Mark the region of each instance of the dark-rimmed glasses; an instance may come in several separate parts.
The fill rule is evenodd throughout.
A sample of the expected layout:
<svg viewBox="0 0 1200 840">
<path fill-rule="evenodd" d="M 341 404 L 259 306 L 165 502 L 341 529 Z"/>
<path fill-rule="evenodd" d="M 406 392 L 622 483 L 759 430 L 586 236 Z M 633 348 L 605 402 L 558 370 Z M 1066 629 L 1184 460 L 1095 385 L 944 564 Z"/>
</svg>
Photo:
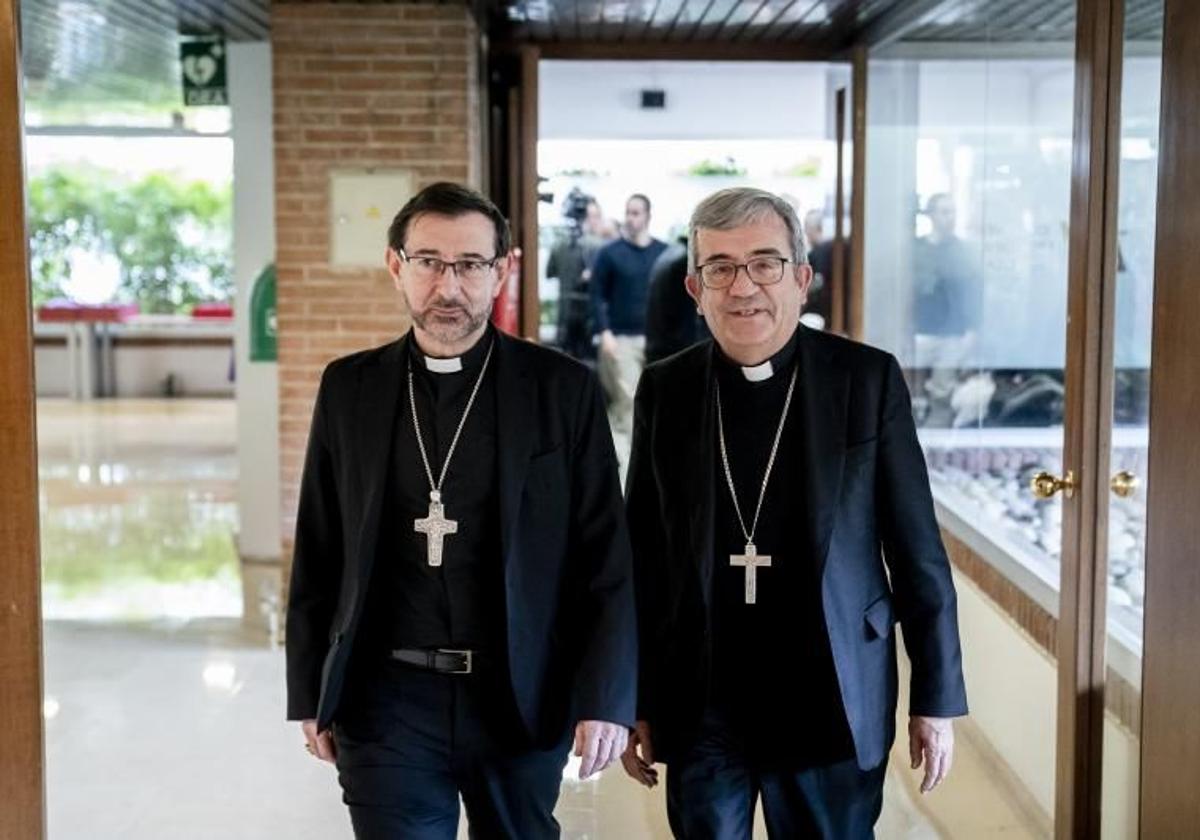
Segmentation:
<svg viewBox="0 0 1200 840">
<path fill-rule="evenodd" d="M 783 279 L 785 265 L 795 261 L 790 258 L 763 255 L 755 257 L 744 263 L 738 263 L 731 260 L 715 260 L 696 267 L 703 286 L 716 290 L 726 289 L 735 282 L 739 270 L 745 270 L 748 277 L 754 285 L 763 286 L 776 284 Z"/>
<path fill-rule="evenodd" d="M 396 252 L 406 264 L 411 266 L 417 278 L 423 281 L 432 281 L 440 278 L 447 268 L 451 268 L 460 282 L 471 283 L 479 282 L 486 278 L 489 270 L 495 267 L 500 256 L 487 260 L 467 259 L 448 261 L 429 256 L 409 256 L 402 248 Z"/>
</svg>

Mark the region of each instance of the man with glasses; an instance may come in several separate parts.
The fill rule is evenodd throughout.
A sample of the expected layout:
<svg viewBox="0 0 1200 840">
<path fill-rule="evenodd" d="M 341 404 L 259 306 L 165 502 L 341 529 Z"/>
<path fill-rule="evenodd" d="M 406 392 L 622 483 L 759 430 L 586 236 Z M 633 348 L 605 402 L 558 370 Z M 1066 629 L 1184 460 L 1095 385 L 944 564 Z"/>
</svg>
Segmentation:
<svg viewBox="0 0 1200 840">
<path fill-rule="evenodd" d="M 633 720 L 636 660 L 631 564 L 615 457 L 598 382 L 584 366 L 554 351 L 508 337 L 489 324 L 491 308 L 513 266 L 508 223 L 489 200 L 459 185 L 439 183 L 422 190 L 399 211 L 388 232 L 387 267 L 414 326 L 399 341 L 337 360 L 325 369 L 317 398 L 301 487 L 287 621 L 288 718 L 301 721 L 307 750 L 319 759 L 335 762 L 356 835 L 361 838 L 455 838 L 461 796 L 474 837 L 557 838 L 553 812 L 572 736 L 582 779 L 600 771 L 622 753 Z"/>
<path fill-rule="evenodd" d="M 647 368 L 638 387 L 626 503 L 634 554 L 640 645 L 638 723 L 622 762 L 630 776 L 651 787 L 658 782 L 655 761 L 667 763 L 667 805 L 672 831 L 680 838 L 749 837 L 759 797 L 771 838 L 869 838 L 880 811 L 887 754 L 894 739 L 897 674 L 893 625 L 899 619 L 912 665 L 909 746 L 913 769 L 924 763 L 923 792 L 933 789 L 949 772 L 953 751 L 952 718 L 966 713 L 953 582 L 940 538 L 905 383 L 893 356 L 798 324 L 811 279 L 800 221 L 788 203 L 762 190 L 739 188 L 720 191 L 701 202 L 691 219 L 687 288 L 715 339 Z"/>
</svg>

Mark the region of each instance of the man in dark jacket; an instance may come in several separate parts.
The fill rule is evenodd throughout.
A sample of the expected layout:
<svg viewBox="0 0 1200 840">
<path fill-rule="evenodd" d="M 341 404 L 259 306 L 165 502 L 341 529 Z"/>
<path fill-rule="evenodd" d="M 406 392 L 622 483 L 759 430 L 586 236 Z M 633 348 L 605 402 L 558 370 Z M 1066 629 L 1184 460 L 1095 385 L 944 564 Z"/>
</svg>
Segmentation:
<svg viewBox="0 0 1200 840">
<path fill-rule="evenodd" d="M 462 796 L 474 837 L 557 838 L 554 808 L 572 734 L 583 777 L 599 771 L 621 754 L 634 713 L 636 652 L 630 555 L 613 448 L 598 384 L 587 368 L 563 355 L 505 336 L 487 323 L 491 306 L 511 268 L 509 226 L 490 200 L 455 184 L 434 184 L 416 195 L 398 214 L 389 229 L 388 268 L 413 320 L 413 330 L 396 342 L 337 360 L 325 370 L 317 397 L 300 494 L 287 620 L 288 718 L 301 721 L 308 750 L 321 759 L 333 761 L 359 838 L 454 838 Z"/>
<path fill-rule="evenodd" d="M 854 840 L 871 837 L 880 811 L 886 759 L 894 737 L 897 671 L 893 623 L 899 619 L 912 665 L 909 741 L 914 768 L 925 763 L 924 791 L 936 787 L 950 768 L 953 749 L 952 718 L 966 713 L 954 587 L 934 514 L 926 471 L 899 365 L 888 353 L 798 325 L 811 277 L 799 221 L 789 204 L 767 192 L 743 188 L 720 191 L 699 204 L 691 221 L 688 287 L 715 338 L 647 368 L 638 388 L 626 504 L 634 555 L 640 641 L 638 725 L 623 760 L 628 773 L 648 786 L 658 782 L 654 761 L 666 761 L 668 814 L 677 838 L 748 837 L 759 797 L 770 837 Z"/>
<path fill-rule="evenodd" d="M 695 303 L 688 294 L 685 284 L 687 272 L 687 239 L 682 237 L 659 256 L 651 270 L 645 320 L 645 363 L 649 364 L 659 361 L 708 337 L 709 333 L 698 313 Z"/>
</svg>

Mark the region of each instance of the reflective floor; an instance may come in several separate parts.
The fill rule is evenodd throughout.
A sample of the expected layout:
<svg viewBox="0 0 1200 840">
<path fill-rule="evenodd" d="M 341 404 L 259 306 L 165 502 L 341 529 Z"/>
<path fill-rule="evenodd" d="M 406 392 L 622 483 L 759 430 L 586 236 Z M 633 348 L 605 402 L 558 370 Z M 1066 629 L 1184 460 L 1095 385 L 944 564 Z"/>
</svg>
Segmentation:
<svg viewBox="0 0 1200 840">
<path fill-rule="evenodd" d="M 239 616 L 242 609 L 237 557 L 233 539 L 237 514 L 236 498 L 235 407 L 231 400 L 129 400 L 80 403 L 63 400 L 42 400 L 38 406 L 39 462 L 44 614 L 47 619 L 128 619 Z"/>
<path fill-rule="evenodd" d="M 283 721 L 283 654 L 269 647 L 265 633 L 242 628 L 241 585 L 231 536 L 235 521 L 234 405 L 218 401 L 149 401 L 78 404 L 53 401 L 39 405 L 45 583 L 45 673 L 49 827 L 52 840 L 107 838 L 284 838 L 334 840 L 352 836 L 332 768 L 306 756 L 296 726 Z M 891 758 L 884 813 L 876 832 L 880 838 L 1016 838 L 1036 836 L 995 793 L 986 757 L 961 736 L 957 764 L 946 789 L 924 798 L 915 792 L 918 776 L 907 769 L 902 747 Z M 612 769 L 598 781 L 565 781 L 558 811 L 564 837 L 594 840 L 668 838 L 661 788 L 646 792 Z"/>
</svg>

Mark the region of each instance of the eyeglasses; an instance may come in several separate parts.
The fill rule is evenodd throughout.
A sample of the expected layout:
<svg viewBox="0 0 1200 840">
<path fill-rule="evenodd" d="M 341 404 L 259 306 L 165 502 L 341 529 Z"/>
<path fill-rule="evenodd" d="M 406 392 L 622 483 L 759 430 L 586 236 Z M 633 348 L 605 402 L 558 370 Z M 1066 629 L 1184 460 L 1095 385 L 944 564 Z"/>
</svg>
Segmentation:
<svg viewBox="0 0 1200 840">
<path fill-rule="evenodd" d="M 794 259 L 774 256 L 757 256 L 744 263 L 739 263 L 729 260 L 716 260 L 697 267 L 702 284 L 707 288 L 717 290 L 726 289 L 735 282 L 739 270 L 744 269 L 749 279 L 757 286 L 773 285 L 781 281 L 784 275 L 784 265 L 794 262 Z"/>
<path fill-rule="evenodd" d="M 396 252 L 413 270 L 418 280 L 431 281 L 441 277 L 447 268 L 451 268 L 460 281 L 466 283 L 481 282 L 495 266 L 499 258 L 495 257 L 490 260 L 480 260 L 468 259 L 452 261 L 446 261 L 435 257 L 423 256 L 409 257 L 402 248 Z"/>
</svg>

